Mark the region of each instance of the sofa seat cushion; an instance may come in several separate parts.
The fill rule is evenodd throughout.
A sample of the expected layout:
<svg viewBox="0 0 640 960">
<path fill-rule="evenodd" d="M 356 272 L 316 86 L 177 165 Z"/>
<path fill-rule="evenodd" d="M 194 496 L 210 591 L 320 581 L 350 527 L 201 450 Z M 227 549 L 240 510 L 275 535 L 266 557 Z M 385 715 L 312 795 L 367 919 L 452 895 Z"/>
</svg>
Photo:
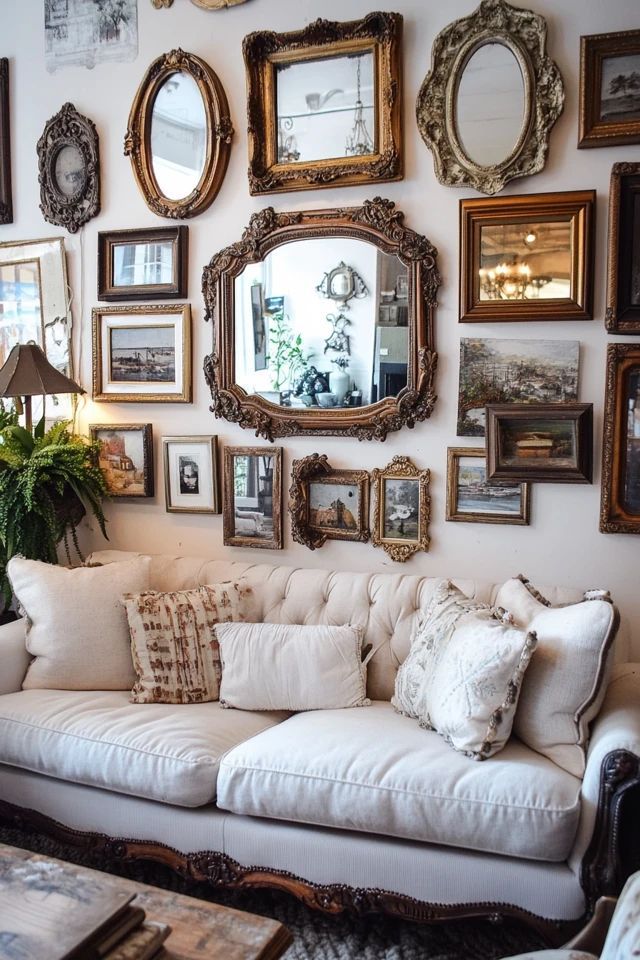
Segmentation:
<svg viewBox="0 0 640 960">
<path fill-rule="evenodd" d="M 220 763 L 217 806 L 237 813 L 356 830 L 547 861 L 564 861 L 571 848 L 579 817 L 580 780 L 513 738 L 500 754 L 481 764 L 452 750 L 437 733 L 420 728 L 413 720 L 395 713 L 389 701 L 377 701 L 365 710 L 342 709 L 298 714 L 229 751 Z"/>
<path fill-rule="evenodd" d="M 166 704 L 130 704 L 128 691 L 79 691 L 27 690 L 0 697 L 0 762 L 58 778 L 185 807 L 195 807 L 214 801 L 220 758 L 230 748 L 283 720 L 288 714 L 281 712 L 258 713 L 229 711 L 221 708 L 218 702 L 176 705 Z"/>
</svg>

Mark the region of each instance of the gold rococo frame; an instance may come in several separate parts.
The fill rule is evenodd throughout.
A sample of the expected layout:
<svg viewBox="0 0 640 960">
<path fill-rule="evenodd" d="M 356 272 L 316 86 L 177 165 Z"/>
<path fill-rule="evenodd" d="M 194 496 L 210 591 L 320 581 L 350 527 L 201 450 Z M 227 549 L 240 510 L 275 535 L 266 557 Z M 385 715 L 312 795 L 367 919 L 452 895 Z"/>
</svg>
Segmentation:
<svg viewBox="0 0 640 960">
<path fill-rule="evenodd" d="M 372 532 L 371 538 L 373 546 L 380 547 L 396 562 L 406 562 L 418 551 L 428 551 L 430 542 L 428 534 L 428 526 L 430 518 L 430 498 L 429 489 L 430 473 L 429 469 L 419 470 L 407 456 L 396 455 L 385 468 L 374 468 L 371 472 L 370 476 L 374 494 L 374 502 Z M 417 480 L 419 484 L 418 535 L 416 541 L 405 541 L 384 536 L 385 503 L 384 483 L 388 479 L 400 479 Z"/>
</svg>

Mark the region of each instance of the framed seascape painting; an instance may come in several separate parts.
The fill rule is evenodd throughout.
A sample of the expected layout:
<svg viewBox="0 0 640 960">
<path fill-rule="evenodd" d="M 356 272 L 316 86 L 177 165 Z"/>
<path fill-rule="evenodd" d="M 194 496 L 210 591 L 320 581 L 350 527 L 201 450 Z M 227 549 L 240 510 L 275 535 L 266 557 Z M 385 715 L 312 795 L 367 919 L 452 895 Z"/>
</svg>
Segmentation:
<svg viewBox="0 0 640 960">
<path fill-rule="evenodd" d="M 218 472 L 217 436 L 198 436 L 163 437 L 163 451 L 166 512 L 217 514 L 221 512 Z"/>
<path fill-rule="evenodd" d="M 156 305 L 94 308 L 92 312 L 93 332 L 93 400 L 107 402 L 178 402 L 187 403 L 191 401 L 191 315 L 188 303 L 168 306 Z"/>
<path fill-rule="evenodd" d="M 98 233 L 98 298 L 105 301 L 183 298 L 187 296 L 188 269 L 188 227 L 184 225 L 104 232 Z"/>
<path fill-rule="evenodd" d="M 154 496 L 153 439 L 151 424 L 91 424 L 89 428 L 91 439 L 99 444 L 98 463 L 106 482 L 108 495 L 122 499 L 150 498 Z"/>
<path fill-rule="evenodd" d="M 395 456 L 384 469 L 375 468 L 371 473 L 371 481 L 374 494 L 374 503 L 372 533 L 373 546 L 381 546 L 395 561 L 405 562 L 418 550 L 427 551 L 429 547 L 428 526 L 430 517 L 429 470 L 419 470 L 406 456 Z"/>
<path fill-rule="evenodd" d="M 585 36 L 581 37 L 579 133 L 578 148 L 640 143 L 640 29 L 620 32 Z"/>
<path fill-rule="evenodd" d="M 604 533 L 631 533 L 640 534 L 640 343 L 626 344 L 617 343 L 608 345 L 602 465 L 600 531 Z"/>
<path fill-rule="evenodd" d="M 624 162 L 614 164 L 611 175 L 609 201 L 607 294 L 607 307 L 605 317 L 605 325 L 608 332 L 618 334 L 640 334 L 640 162 Z"/>
<path fill-rule="evenodd" d="M 223 510 L 223 526 L 224 544 L 232 546 L 250 546 L 269 549 L 282 549 L 282 447 L 242 447 L 226 447 L 224 451 Z"/>
<path fill-rule="evenodd" d="M 366 542 L 370 535 L 368 523 L 369 511 L 369 476 L 368 471 L 333 469 L 326 455 L 313 454 L 305 458 L 293 462 L 289 505 L 293 539 L 312 549 L 320 547 L 328 540 L 338 540 Z"/>
<path fill-rule="evenodd" d="M 482 523 L 528 525 L 530 521 L 530 488 L 528 483 L 508 481 L 487 482 L 486 455 L 483 448 L 447 448 L 447 495 L 446 520 Z"/>
</svg>

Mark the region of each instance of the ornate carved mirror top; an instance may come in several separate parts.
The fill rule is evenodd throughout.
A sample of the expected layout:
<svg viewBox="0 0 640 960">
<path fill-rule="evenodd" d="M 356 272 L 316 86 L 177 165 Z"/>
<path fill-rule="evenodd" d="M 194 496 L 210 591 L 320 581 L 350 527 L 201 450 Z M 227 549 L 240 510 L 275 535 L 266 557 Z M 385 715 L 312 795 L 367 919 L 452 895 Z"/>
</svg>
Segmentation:
<svg viewBox="0 0 640 960">
<path fill-rule="evenodd" d="M 205 376 L 212 392 L 212 412 L 269 439 L 292 435 L 347 435 L 362 439 L 385 439 L 387 433 L 429 418 L 435 401 L 434 380 L 436 361 L 433 339 L 433 315 L 440 278 L 436 266 L 437 251 L 425 237 L 404 226 L 402 214 L 391 201 L 376 198 L 360 207 L 285 213 L 268 208 L 253 216 L 239 241 L 214 256 L 202 275 L 207 319 L 215 319 L 214 351 L 205 361 Z M 325 271 L 325 280 L 318 286 L 318 271 Z M 327 305 L 328 289 L 334 302 Z"/>
<path fill-rule="evenodd" d="M 544 168 L 551 128 L 562 111 L 564 100 L 564 87 L 558 68 L 546 53 L 546 23 L 543 17 L 528 10 L 514 7 L 503 0 L 484 0 L 474 13 L 449 25 L 436 38 L 433 45 L 431 69 L 424 81 L 418 96 L 416 111 L 420 134 L 433 153 L 436 176 L 442 184 L 456 186 L 471 186 L 486 194 L 496 194 L 512 179 L 537 173 Z"/>
</svg>

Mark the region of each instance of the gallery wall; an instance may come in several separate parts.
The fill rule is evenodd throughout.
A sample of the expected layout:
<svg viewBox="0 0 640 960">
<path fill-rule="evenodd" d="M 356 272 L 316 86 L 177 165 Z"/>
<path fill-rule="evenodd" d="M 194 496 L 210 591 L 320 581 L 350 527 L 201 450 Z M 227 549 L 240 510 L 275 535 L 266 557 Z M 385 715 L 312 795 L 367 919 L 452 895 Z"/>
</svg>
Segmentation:
<svg viewBox="0 0 640 960">
<path fill-rule="evenodd" d="M 89 392 L 79 405 L 79 423 L 152 423 L 154 433 L 156 494 L 153 500 L 107 504 L 109 547 L 329 568 L 482 578 L 499 581 L 522 571 L 535 583 L 610 589 L 626 620 L 640 625 L 640 539 L 631 535 L 599 534 L 600 469 L 606 345 L 613 340 L 604 330 L 607 199 L 611 166 L 615 161 L 640 159 L 637 146 L 577 150 L 579 35 L 638 28 L 638 0 L 578 3 L 573 0 L 531 0 L 531 6 L 548 20 L 549 51 L 563 74 L 566 93 L 565 108 L 551 135 L 548 161 L 542 174 L 511 182 L 501 195 L 595 188 L 597 193 L 594 317 L 593 321 L 458 324 L 458 205 L 461 198 L 477 196 L 474 190 L 441 187 L 434 176 L 432 156 L 418 135 L 415 118 L 415 97 L 429 66 L 432 39 L 452 20 L 471 13 L 475 0 L 451 0 L 446 4 L 416 0 L 396 0 L 391 8 L 404 15 L 404 180 L 390 184 L 310 191 L 255 198 L 248 193 L 245 77 L 241 46 L 244 35 L 256 29 L 288 30 L 302 27 L 318 16 L 334 19 L 357 18 L 371 11 L 368 0 L 297 0 L 254 0 L 223 11 L 205 11 L 186 0 L 175 0 L 172 8 L 155 10 L 149 0 L 138 0 L 139 53 L 133 62 L 99 63 L 91 70 L 76 65 L 47 74 L 44 61 L 43 0 L 23 0 L 19 5 L 3 3 L 0 9 L 0 55 L 10 59 L 14 223 L 0 228 L 0 241 L 65 235 L 73 314 L 76 376 Z M 239 238 L 252 213 L 272 204 L 279 211 L 355 205 L 376 194 L 391 198 L 405 214 L 407 225 L 428 237 L 438 249 L 442 283 L 436 317 L 438 402 L 430 420 L 391 436 L 383 443 L 330 438 L 284 439 L 285 496 L 292 459 L 325 451 L 336 468 L 381 468 L 396 454 L 410 455 L 418 467 L 431 469 L 431 549 L 401 566 L 370 544 L 331 542 L 314 552 L 292 542 L 286 518 L 282 552 L 223 547 L 222 517 L 166 513 L 161 458 L 161 437 L 216 433 L 221 445 L 256 444 L 253 434 L 212 416 L 202 370 L 203 357 L 211 350 L 212 327 L 204 322 L 200 282 L 202 268 L 216 251 Z M 97 231 L 167 224 L 149 211 L 136 185 L 123 145 L 129 107 L 149 62 L 178 45 L 211 64 L 226 90 L 235 131 L 228 170 L 218 197 L 208 211 L 189 221 L 189 298 L 193 316 L 193 404 L 95 403 L 91 400 L 91 307 L 96 305 Z M 532 513 L 529 527 L 445 522 L 447 446 L 482 446 L 482 441 L 456 438 L 460 336 L 576 340 L 580 342 L 580 401 L 594 403 L 594 484 L 537 484 L 532 491 Z M 95 122 L 100 138 L 102 212 L 73 237 L 45 222 L 39 213 L 36 144 L 45 123 L 68 100 Z M 106 546 L 97 529 L 84 528 L 82 538 L 86 549 Z M 640 659 L 640 627 L 635 627 L 634 654 Z"/>
</svg>

